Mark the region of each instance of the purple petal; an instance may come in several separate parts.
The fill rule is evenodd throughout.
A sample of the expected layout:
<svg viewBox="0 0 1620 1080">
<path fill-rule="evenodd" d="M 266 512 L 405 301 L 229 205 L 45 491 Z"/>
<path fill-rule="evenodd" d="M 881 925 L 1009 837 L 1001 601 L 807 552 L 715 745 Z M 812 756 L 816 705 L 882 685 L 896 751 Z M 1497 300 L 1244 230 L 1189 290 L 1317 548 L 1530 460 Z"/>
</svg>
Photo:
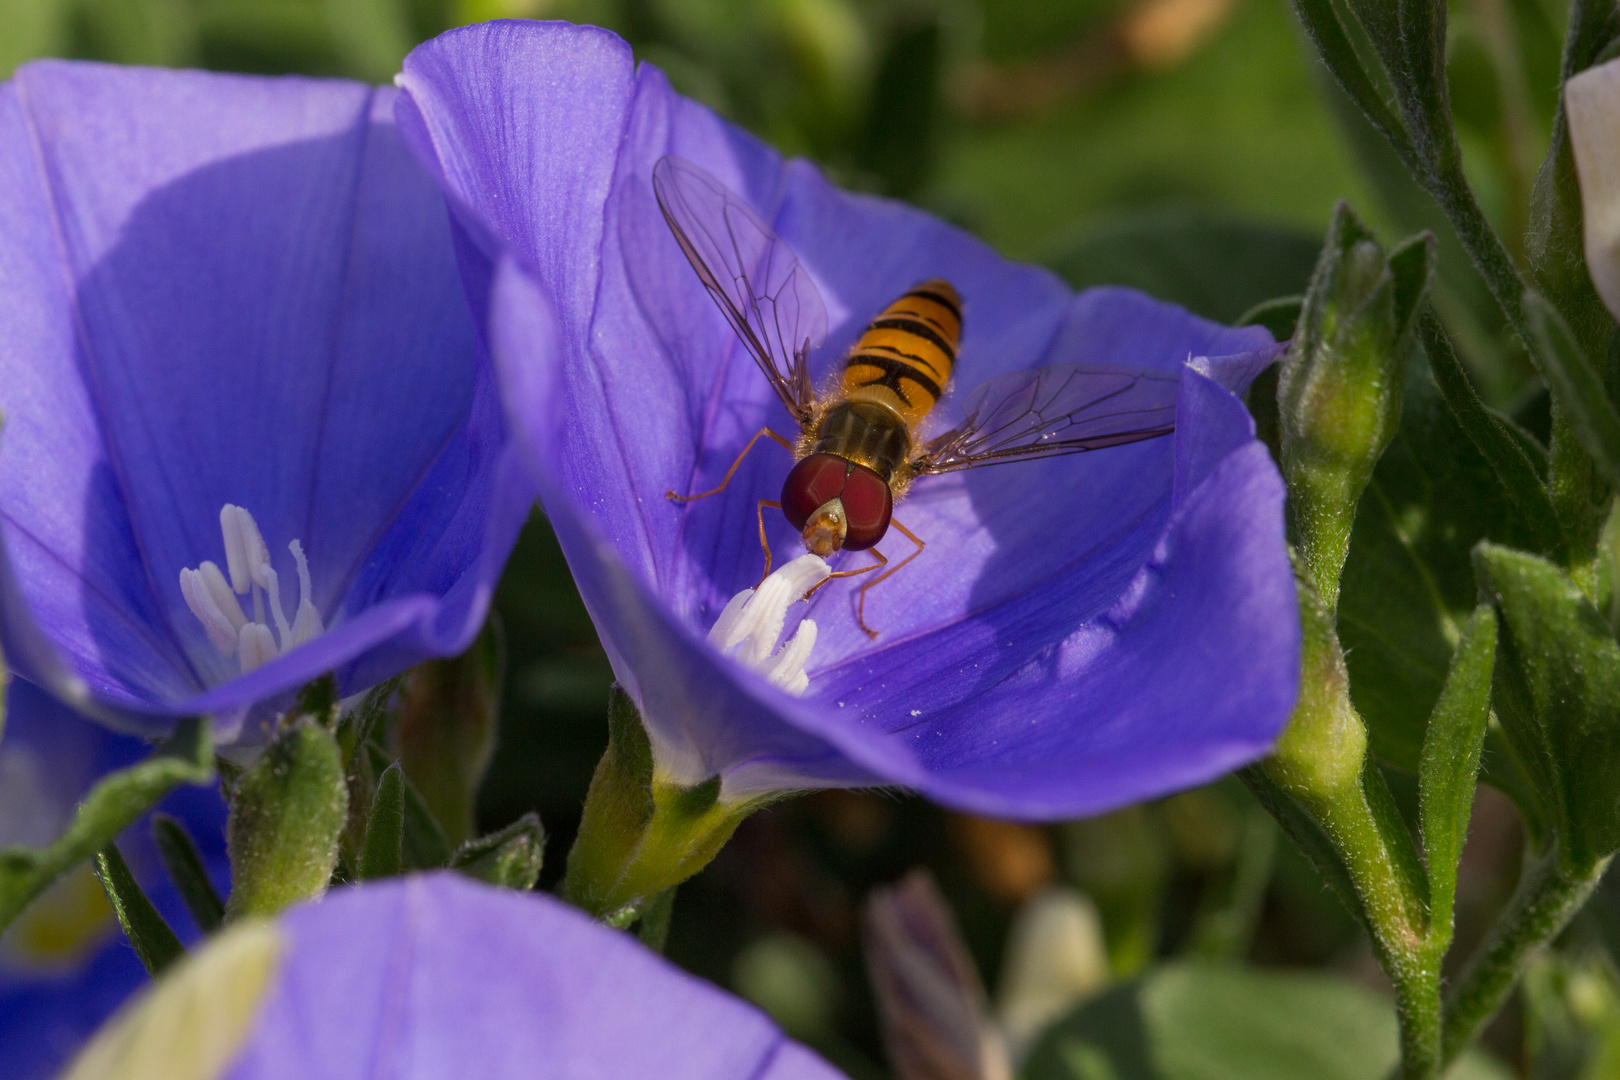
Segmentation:
<svg viewBox="0 0 1620 1080">
<path fill-rule="evenodd" d="M 99 703 L 138 714 L 238 709 L 336 666 L 347 683 L 466 643 L 482 618 L 495 575 L 522 518 L 492 504 L 528 501 L 531 487 L 510 464 L 495 396 L 464 301 L 441 195 L 405 147 L 392 121 L 396 92 L 336 81 L 276 80 L 42 62 L 25 67 L 0 93 L 0 212 L 22 227 L 0 247 L 4 443 L 0 443 L 0 501 L 16 581 L 34 619 Z M 225 502 L 244 506 L 257 518 L 284 583 L 295 580 L 286 544 L 297 538 L 310 556 L 314 601 L 332 632 L 246 681 L 210 647 L 178 590 L 179 569 L 224 558 L 218 515 Z M 8 610 L 6 647 L 26 638 Z"/>
<path fill-rule="evenodd" d="M 596 1077 L 726 1080 L 836 1078 L 839 1073 L 786 1037 L 757 1010 L 663 961 L 626 934 L 609 930 L 550 897 L 490 888 L 448 873 L 343 889 L 293 910 L 279 922 L 289 940 L 257 1024 L 226 1080 L 297 1076 L 306 1080 L 343 1080 L 358 1076 L 466 1076 L 489 1080 Z"/>
</svg>

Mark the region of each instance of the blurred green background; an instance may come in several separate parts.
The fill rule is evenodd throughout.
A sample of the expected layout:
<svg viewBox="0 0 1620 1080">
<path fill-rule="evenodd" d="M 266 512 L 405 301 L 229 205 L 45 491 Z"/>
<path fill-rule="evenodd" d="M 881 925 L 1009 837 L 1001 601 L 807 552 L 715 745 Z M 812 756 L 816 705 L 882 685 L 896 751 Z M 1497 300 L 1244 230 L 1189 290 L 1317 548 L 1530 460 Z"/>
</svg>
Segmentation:
<svg viewBox="0 0 1620 1080">
<path fill-rule="evenodd" d="M 1438 303 L 1484 396 L 1544 434 L 1546 402 L 1439 214 L 1325 80 L 1283 0 L 0 0 L 0 75 L 40 55 L 387 81 L 413 44 L 455 25 L 497 17 L 562 18 L 614 28 L 681 88 L 790 153 L 814 157 L 843 185 L 911 200 L 977 233 L 1011 257 L 1046 263 L 1076 285 L 1131 284 L 1227 322 L 1262 300 L 1302 292 L 1335 199 L 1346 198 L 1391 241 L 1420 228 L 1435 229 L 1443 251 Z M 1255 1072 L 1232 1046 L 1180 1068 L 1160 1054 L 1048 1055 L 1037 1063 L 1040 1077 L 1378 1076 L 1393 1053 L 1393 1022 L 1350 989 L 1384 992 L 1367 941 L 1240 786 L 1230 781 L 1106 818 L 1040 829 L 960 817 L 899 794 L 830 792 L 789 801 L 746 822 L 715 864 L 679 891 L 668 951 L 678 963 L 756 1000 L 857 1079 L 889 1075 L 860 945 L 859 910 L 870 889 L 922 864 L 936 874 L 993 996 L 999 987 L 1009 927 L 1024 904 L 1060 882 L 1081 889 L 1096 907 L 1107 951 L 1095 978 L 1116 985 L 1074 1019 L 1073 1047 L 1118 1036 L 1113 1011 L 1126 1006 L 1143 1046 L 1236 1022 L 1197 1003 L 1295 1003 L 1301 1065 L 1292 1073 Z M 592 769 L 603 748 L 610 670 L 545 522 L 537 517 L 511 562 L 497 601 L 509 649 L 500 745 L 479 802 L 485 829 L 538 809 L 550 835 L 543 886 L 558 880 Z M 1548 139 L 1565 5 L 1558 0 L 1454 0 L 1449 55 L 1452 92 L 1472 180 L 1505 238 L 1522 252 L 1527 193 Z M 1519 1075 L 1585 1077 L 1620 1041 L 1620 1003 L 1610 954 L 1618 901 L 1605 891 L 1489 1032 L 1489 1047 Z M 1507 799 L 1483 786 L 1459 887 L 1459 952 L 1467 950 L 1511 891 L 1519 867 L 1520 825 Z M 1184 971 L 1153 966 L 1189 957 L 1332 974 L 1327 997 L 1235 985 L 1177 998 Z M 1349 1043 L 1342 1071 L 1310 1057 L 1313 1007 Z M 1391 765 L 1391 783 L 1412 803 L 1411 777 Z M 1372 1018 L 1344 1035 L 1347 1015 Z"/>
</svg>

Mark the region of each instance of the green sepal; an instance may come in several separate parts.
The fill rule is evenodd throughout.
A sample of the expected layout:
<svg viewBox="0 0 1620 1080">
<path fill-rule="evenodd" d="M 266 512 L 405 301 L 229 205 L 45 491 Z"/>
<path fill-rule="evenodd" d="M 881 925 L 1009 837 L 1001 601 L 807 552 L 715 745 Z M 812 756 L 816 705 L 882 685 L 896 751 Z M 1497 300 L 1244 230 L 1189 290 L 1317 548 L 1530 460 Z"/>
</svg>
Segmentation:
<svg viewBox="0 0 1620 1080">
<path fill-rule="evenodd" d="M 1433 237 L 1423 234 L 1407 240 L 1388 256 L 1344 203 L 1338 204 L 1292 340 L 1280 372 L 1278 402 L 1282 470 L 1288 483 L 1291 532 L 1316 588 L 1330 612 L 1338 608 L 1339 578 L 1347 555 L 1357 506 L 1378 460 L 1398 429 L 1410 329 L 1432 282 L 1435 260 Z"/>
<path fill-rule="evenodd" d="M 530 811 L 502 830 L 465 842 L 450 861 L 450 867 L 470 877 L 495 885 L 522 891 L 533 889 L 543 867 L 545 833 L 539 817 Z"/>
<path fill-rule="evenodd" d="M 114 844 L 109 844 L 93 856 L 93 867 L 116 917 L 125 934 L 148 973 L 155 978 L 185 954 L 184 946 L 145 894 Z"/>
<path fill-rule="evenodd" d="M 498 618 L 492 615 L 470 649 L 459 657 L 420 663 L 408 673 L 401 689 L 396 743 L 403 769 L 428 805 L 451 846 L 464 842 L 475 832 L 475 798 L 494 749 L 504 665 L 504 645 Z"/>
<path fill-rule="evenodd" d="M 233 887 L 226 906 L 227 921 L 254 916 L 271 917 L 291 904 L 320 895 L 326 888 L 336 865 L 348 802 L 340 749 L 331 731 L 312 717 L 301 717 L 283 728 L 238 782 L 230 806 L 227 835 L 233 873 Z"/>
<path fill-rule="evenodd" d="M 198 928 L 206 935 L 218 929 L 223 921 L 224 905 L 213 886 L 203 861 L 190 834 L 179 820 L 167 814 L 155 813 L 151 825 L 154 842 L 166 870 Z"/>
<path fill-rule="evenodd" d="M 80 804 L 69 827 L 56 841 L 41 849 L 12 847 L 0 850 L 0 931 L 4 930 L 29 903 L 62 874 L 107 845 L 172 788 L 180 784 L 207 784 L 214 780 L 212 741 L 207 721 L 197 718 L 180 719 L 173 735 L 157 751 L 137 763 L 104 777 Z"/>
<path fill-rule="evenodd" d="M 1438 931 L 1449 944 L 1458 868 L 1467 832 L 1490 713 L 1490 692 L 1497 638 L 1495 613 L 1489 605 L 1481 605 L 1466 624 L 1443 689 L 1430 719 L 1423 745 L 1419 776 L 1420 818 L 1429 885 L 1431 934 Z"/>
<path fill-rule="evenodd" d="M 401 765 L 397 762 L 387 766 L 378 780 L 356 871 L 358 878 L 367 879 L 398 876 L 402 869 L 402 842 L 404 826 L 404 779 Z"/>
<path fill-rule="evenodd" d="M 453 850 L 431 809 L 408 775 L 403 775 L 403 802 L 402 865 L 407 870 L 427 870 L 443 868 L 449 863 Z M 386 751 L 373 740 L 365 745 L 372 772 L 379 776 L 393 764 Z"/>
<path fill-rule="evenodd" d="M 1502 726 L 1550 816 L 1566 877 L 1581 878 L 1620 845 L 1620 648 L 1607 621 L 1565 571 L 1543 558 L 1483 542 L 1474 551 L 1482 591 L 1494 600 L 1501 617 L 1493 684 L 1493 701 Z"/>
<path fill-rule="evenodd" d="M 651 746 L 635 705 L 621 688 L 614 686 L 609 703 L 609 744 L 593 775 L 576 841 L 570 852 L 562 891 L 565 899 L 601 918 L 616 918 L 629 926 L 657 895 L 685 880 L 712 860 L 743 819 L 769 800 L 723 800 L 720 776 L 689 787 L 656 779 Z"/>
<path fill-rule="evenodd" d="M 1533 290 L 1526 290 L 1523 299 L 1524 314 L 1533 347 L 1543 362 L 1543 374 L 1557 409 L 1568 422 L 1576 438 L 1611 487 L 1620 488 L 1620 417 L 1611 401 L 1599 370 L 1594 366 L 1559 312 Z"/>
</svg>

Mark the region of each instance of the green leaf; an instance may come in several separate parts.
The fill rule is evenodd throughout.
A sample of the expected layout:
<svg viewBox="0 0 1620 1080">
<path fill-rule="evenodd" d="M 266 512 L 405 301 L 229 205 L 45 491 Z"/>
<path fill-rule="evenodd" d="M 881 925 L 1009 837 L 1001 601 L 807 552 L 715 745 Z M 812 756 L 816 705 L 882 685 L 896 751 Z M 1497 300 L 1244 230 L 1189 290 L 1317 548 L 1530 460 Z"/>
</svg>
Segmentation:
<svg viewBox="0 0 1620 1080">
<path fill-rule="evenodd" d="M 185 949 L 173 931 L 147 897 L 114 844 L 109 844 L 93 857 L 94 868 L 119 923 L 148 973 L 155 977 L 184 955 Z"/>
<path fill-rule="evenodd" d="M 1349 97 L 1411 167 L 1416 164 L 1417 158 L 1404 126 L 1391 109 L 1363 64 L 1331 0 L 1296 0 L 1295 9 L 1323 62 Z"/>
<path fill-rule="evenodd" d="M 337 862 L 339 842 L 347 811 L 347 792 L 339 747 L 331 732 L 310 717 L 302 717 L 284 728 L 240 779 L 231 802 L 227 832 L 234 882 L 225 912 L 229 921 L 251 916 L 271 916 L 294 903 L 320 895 L 328 885 Z"/>
<path fill-rule="evenodd" d="M 204 863 L 191 836 L 180 821 L 166 814 L 156 813 L 152 819 L 153 837 L 161 859 L 170 877 L 197 926 L 205 934 L 210 934 L 219 928 L 223 920 L 224 906 L 210 880 Z"/>
<path fill-rule="evenodd" d="M 1569 422 L 1582 448 L 1588 453 L 1611 486 L 1620 488 L 1620 417 L 1608 396 L 1604 381 L 1579 344 L 1561 315 L 1536 292 L 1526 289 L 1523 302 L 1527 326 L 1545 369 L 1542 373 L 1547 382 L 1555 404 Z"/>
<path fill-rule="evenodd" d="M 1448 676 L 1425 734 L 1419 772 L 1420 820 L 1430 891 L 1431 922 L 1449 942 L 1458 868 L 1466 836 L 1490 712 L 1490 689 L 1496 646 L 1496 619 L 1488 604 L 1478 607 L 1465 627 Z"/>
<path fill-rule="evenodd" d="M 1172 210 L 1126 216 L 1091 227 L 1063 241 L 1044 261 L 1077 289 L 1101 285 L 1125 285 L 1183 306 L 1205 318 L 1234 324 L 1248 309 L 1273 298 L 1301 293 L 1308 283 L 1321 243 L 1302 231 L 1186 210 Z M 1287 333 L 1273 334 L 1283 341 L 1293 332 L 1291 320 Z"/>
<path fill-rule="evenodd" d="M 1620 845 L 1620 649 L 1609 625 L 1574 582 L 1557 565 L 1539 557 L 1488 543 L 1474 550 L 1481 589 L 1494 599 L 1502 619 L 1493 687 L 1495 710 L 1512 745 L 1548 809 L 1560 838 L 1559 851 L 1567 876 L 1581 877 Z"/>
<path fill-rule="evenodd" d="M 636 927 L 637 936 L 646 946 L 661 954 L 665 948 L 672 916 L 677 887 L 672 886 L 656 896 L 650 901 Z"/>
<path fill-rule="evenodd" d="M 451 868 L 469 876 L 492 884 L 523 891 L 534 887 L 543 865 L 545 834 L 538 816 L 531 811 L 503 829 L 466 843 L 457 851 L 450 863 Z"/>
<path fill-rule="evenodd" d="M 1041 1037 L 1022 1071 L 1023 1080 L 1385 1080 L 1398 1058 L 1395 1017 L 1389 1000 L 1344 979 L 1326 975 L 1255 971 L 1224 965 L 1181 963 L 1162 966 L 1140 981 L 1112 989 L 1056 1023 Z M 1481 1053 L 1464 1057 L 1447 1080 L 1505 1080 L 1512 1074 Z"/>
<path fill-rule="evenodd" d="M 104 847 L 177 784 L 205 784 L 213 781 L 211 736 L 206 721 L 196 718 L 181 719 L 175 732 L 159 750 L 128 768 L 109 774 L 96 785 L 78 808 L 73 821 L 61 837 L 43 849 L 13 847 L 0 850 L 0 931 L 10 924 L 28 903 L 63 873 Z"/>
<path fill-rule="evenodd" d="M 404 777 L 400 764 L 396 761 L 385 769 L 378 781 L 358 865 L 358 876 L 362 879 L 398 876 L 401 872 L 403 826 Z"/>
<path fill-rule="evenodd" d="M 1424 313 L 1420 326 L 1420 336 L 1434 381 L 1454 420 L 1477 450 L 1490 465 L 1507 498 L 1513 503 L 1527 532 L 1537 538 L 1537 550 L 1550 554 L 1562 547 L 1557 514 L 1539 470 L 1526 445 L 1527 436 L 1515 429 L 1508 420 L 1490 412 L 1475 392 L 1438 317 L 1431 310 Z"/>
</svg>

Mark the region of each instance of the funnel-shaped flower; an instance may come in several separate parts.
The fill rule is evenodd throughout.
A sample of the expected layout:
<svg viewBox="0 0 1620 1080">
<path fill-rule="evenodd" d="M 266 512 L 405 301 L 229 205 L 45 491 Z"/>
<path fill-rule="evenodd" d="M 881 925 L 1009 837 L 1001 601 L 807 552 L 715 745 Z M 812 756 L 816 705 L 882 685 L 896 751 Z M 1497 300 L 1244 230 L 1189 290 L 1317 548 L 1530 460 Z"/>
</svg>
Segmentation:
<svg viewBox="0 0 1620 1080">
<path fill-rule="evenodd" d="M 1263 329 L 1224 329 L 1125 289 L 1071 294 L 1048 272 L 1007 262 L 964 233 L 900 204 L 847 194 L 671 91 L 664 77 L 608 32 L 557 24 L 497 23 L 454 31 L 416 50 L 405 62 L 400 130 L 442 181 L 468 242 L 464 273 L 488 331 L 511 421 L 529 452 L 542 497 L 621 682 L 639 706 L 652 743 L 656 779 L 692 786 L 718 776 L 722 803 L 776 790 L 831 785 L 902 784 L 965 810 L 1036 819 L 1090 813 L 1202 781 L 1262 754 L 1281 728 L 1296 693 L 1299 632 L 1283 535 L 1280 479 L 1233 392 L 1276 354 Z M 705 640 L 727 605 L 761 574 L 756 502 L 777 498 L 792 459 L 762 438 L 721 494 L 681 504 L 665 496 L 714 488 L 752 435 L 768 423 L 791 438 L 794 423 L 697 278 L 654 201 L 653 168 L 665 154 L 690 160 L 734 191 L 793 249 L 825 303 L 829 334 L 810 371 L 818 387 L 870 319 L 916 283 L 944 277 L 961 297 L 966 318 L 954 378 L 965 390 L 999 374 L 1051 363 L 1127 365 L 1181 374 L 1174 435 L 1102 451 L 919 478 L 894 515 L 928 544 L 921 557 L 868 594 L 869 639 L 856 621 L 855 582 L 832 580 L 790 614 L 784 637 L 804 610 L 818 625 L 799 698 Z M 800 552 L 798 537 L 774 510 L 765 525 L 779 564 Z M 960 395 L 947 395 L 928 434 L 962 418 Z M 842 552 L 834 569 L 862 566 L 862 552 Z"/>
<path fill-rule="evenodd" d="M 531 492 L 508 456 L 496 396 L 463 299 L 441 196 L 401 142 L 392 122 L 394 92 L 343 82 L 261 79 L 48 62 L 24 66 L 0 93 L 0 514 L 7 568 L 0 584 L 0 639 L 15 670 L 61 697 L 131 730 L 162 732 L 174 714 L 214 713 L 226 740 L 248 709 L 331 669 L 349 693 L 429 655 L 459 651 L 475 633 Z"/>
<path fill-rule="evenodd" d="M 841 1075 L 805 1048 L 790 1041 L 758 1010 L 679 970 L 627 935 L 603 927 L 551 897 L 492 888 L 449 873 L 336 890 L 321 902 L 301 905 L 275 921 L 238 924 L 166 974 L 140 1004 L 103 1032 L 77 1064 L 87 1078 L 117 1064 L 121 1076 L 169 1076 L 171 1061 L 197 1062 L 195 1074 L 240 1080 L 292 1077 L 337 1080 L 363 1076 L 476 1077 L 480 1080 L 548 1080 L 589 1076 L 614 1080 L 834 1080 Z"/>
<path fill-rule="evenodd" d="M 75 868 L 39 897 L 0 938 L 0 1075 L 10 1080 L 45 1080 L 58 1075 L 74 1051 L 126 997 L 148 981 L 147 973 L 118 926 L 101 888 L 86 862 Z M 14 844 L 38 847 L 54 841 L 70 822 L 75 806 L 105 772 L 128 765 L 151 751 L 145 743 L 87 721 L 25 681 L 14 680 L 7 689 L 4 734 L 0 741 L 0 849 Z M 222 893 L 226 884 L 225 807 L 216 788 L 180 787 L 159 804 L 187 827 Z M 199 936 L 178 893 L 162 869 L 146 818 L 119 838 L 119 848 L 152 901 L 184 941 Z"/>
</svg>

